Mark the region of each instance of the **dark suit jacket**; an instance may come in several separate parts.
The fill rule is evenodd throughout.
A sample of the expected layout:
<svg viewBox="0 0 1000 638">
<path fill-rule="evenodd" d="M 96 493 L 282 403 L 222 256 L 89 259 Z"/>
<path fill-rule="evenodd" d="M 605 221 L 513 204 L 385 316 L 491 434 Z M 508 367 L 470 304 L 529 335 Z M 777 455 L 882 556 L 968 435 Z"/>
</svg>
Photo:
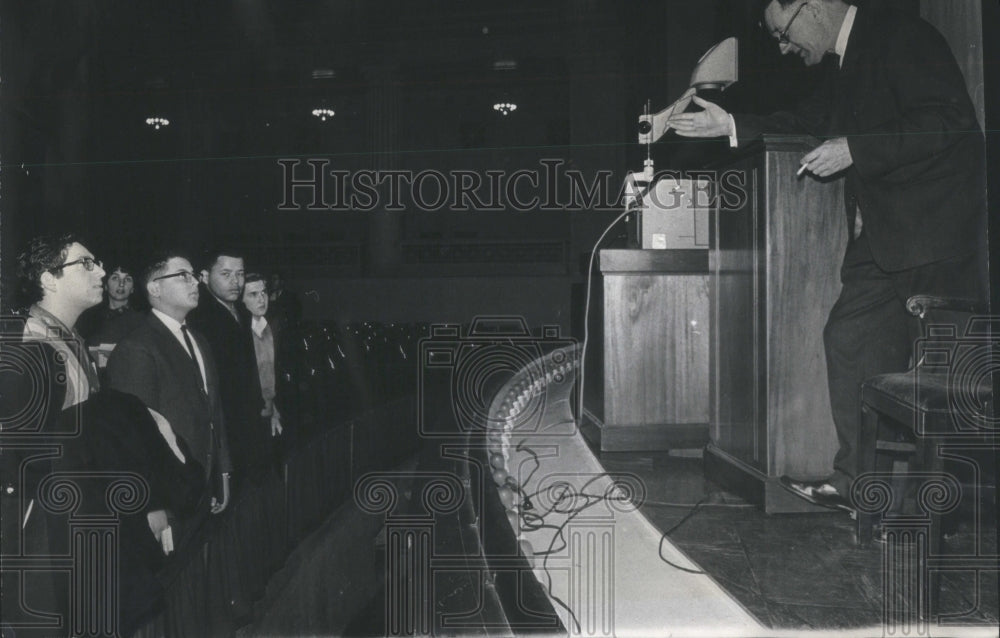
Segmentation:
<svg viewBox="0 0 1000 638">
<path fill-rule="evenodd" d="M 269 457 L 270 429 L 265 429 L 260 417 L 264 404 L 258 374 L 249 314 L 240 302 L 236 305 L 243 324 L 238 323 L 229 312 L 203 285 L 198 307 L 189 314 L 188 323 L 204 335 L 218 366 L 221 403 L 226 420 L 228 439 L 231 446 L 233 461 L 238 477 L 246 476 L 251 468 L 263 466 Z"/>
<path fill-rule="evenodd" d="M 185 348 L 159 319 L 150 312 L 142 324 L 120 342 L 112 353 L 107 367 L 110 384 L 116 390 L 135 395 L 148 407 L 160 413 L 168 420 L 177 436 L 182 438 L 196 461 L 201 464 L 213 485 L 217 485 L 222 474 L 233 470 L 224 425 L 224 418 L 218 396 L 218 378 L 211 350 L 205 340 L 194 330 L 189 331 L 203 356 L 206 373 L 207 395 L 202 388 L 191 359 Z"/>
<path fill-rule="evenodd" d="M 823 90 L 792 110 L 765 116 L 734 115 L 741 144 L 763 133 L 808 133 L 822 137 L 846 137 L 855 163 L 846 172 L 845 190 L 848 224 L 852 228 L 856 207 L 860 207 L 865 231 L 876 263 L 886 271 L 898 271 L 982 250 L 985 246 L 985 164 L 982 134 L 960 70 L 944 38 L 933 27 L 921 19 L 885 11 L 859 9 L 840 69 L 832 56 L 829 81 Z"/>
<path fill-rule="evenodd" d="M 148 526 L 146 512 L 164 507 L 184 517 L 193 513 L 204 491 L 205 473 L 180 438 L 177 443 L 190 461 L 181 463 L 165 443 L 153 419 L 138 398 L 105 387 L 74 407 L 62 410 L 66 384 L 58 381 L 68 375 L 64 357 L 46 341 L 14 342 L 0 342 L 0 358 L 18 372 L 36 374 L 0 374 L 0 396 L 12 398 L 13 407 L 35 406 L 36 410 L 16 411 L 28 417 L 4 432 L 6 437 L 26 433 L 34 444 L 61 442 L 62 452 L 58 458 L 28 461 L 38 450 L 0 447 L 0 476 L 3 480 L 0 501 L 0 520 L 3 524 L 4 551 L 19 552 L 18 539 L 48 539 L 45 553 L 63 554 L 70 551 L 67 517 L 48 513 L 35 504 L 24 530 L 20 529 L 28 498 L 38 498 L 37 485 L 49 472 L 99 472 L 104 475 L 73 478 L 82 502 L 76 511 L 106 515 L 112 513 L 106 498 L 115 473 L 124 472 L 139 474 L 148 489 L 148 505 L 140 511 L 129 513 L 118 511 L 117 580 L 119 591 L 118 622 L 125 636 L 162 602 L 162 587 L 156 573 L 164 566 L 164 555 Z M 22 461 L 26 463 L 23 477 L 28 484 L 21 484 Z M 45 436 L 60 434 L 58 439 Z"/>
<path fill-rule="evenodd" d="M 271 328 L 274 345 L 276 397 L 275 403 L 283 417 L 283 425 L 287 427 L 285 421 L 294 420 L 297 411 L 298 398 L 296 390 L 298 379 L 297 346 L 296 342 L 297 334 L 292 325 L 280 318 L 268 318 L 268 324 Z"/>
</svg>

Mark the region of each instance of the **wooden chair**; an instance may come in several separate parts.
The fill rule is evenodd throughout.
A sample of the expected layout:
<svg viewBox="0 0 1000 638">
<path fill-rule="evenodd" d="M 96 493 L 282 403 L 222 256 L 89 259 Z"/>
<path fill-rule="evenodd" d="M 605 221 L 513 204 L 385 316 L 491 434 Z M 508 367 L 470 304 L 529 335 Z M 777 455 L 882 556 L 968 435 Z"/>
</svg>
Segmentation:
<svg viewBox="0 0 1000 638">
<path fill-rule="evenodd" d="M 992 338 L 1000 335 L 1000 322 L 986 315 L 986 307 L 971 301 L 916 295 L 906 302 L 909 312 L 920 319 L 923 336 L 915 344 L 913 366 L 908 372 L 879 375 L 864 382 L 861 390 L 862 426 L 857 439 L 862 471 L 852 489 L 852 498 L 858 510 L 858 541 L 863 547 L 871 542 L 876 524 L 880 525 L 879 539 L 886 542 L 883 560 L 887 608 L 900 604 L 893 588 L 908 590 L 911 600 L 903 603 L 925 620 L 938 611 L 941 572 L 946 570 L 997 571 L 997 555 L 981 556 L 977 545 L 976 556 L 947 557 L 942 554 L 943 524 L 947 516 L 973 509 L 975 534 L 994 533 L 995 509 L 991 503 L 995 482 L 998 422 L 994 414 L 994 375 L 1000 380 L 1000 349 Z M 910 579 L 909 583 L 892 583 L 897 578 Z"/>
</svg>

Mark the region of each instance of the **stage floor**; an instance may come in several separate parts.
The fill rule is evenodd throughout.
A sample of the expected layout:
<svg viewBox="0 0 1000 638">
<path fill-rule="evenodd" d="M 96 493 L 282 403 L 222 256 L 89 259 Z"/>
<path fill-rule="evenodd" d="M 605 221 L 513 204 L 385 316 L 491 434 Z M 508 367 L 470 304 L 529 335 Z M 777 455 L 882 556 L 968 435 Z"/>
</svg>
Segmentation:
<svg viewBox="0 0 1000 638">
<path fill-rule="evenodd" d="M 726 593 L 692 600 L 691 607 L 716 605 L 734 614 L 721 624 L 719 618 L 691 619 L 649 634 L 699 635 L 796 636 L 815 630 L 826 636 L 883 636 L 882 605 L 881 546 L 859 549 L 853 543 L 854 523 L 843 514 L 769 515 L 723 491 L 703 477 L 700 458 L 680 457 L 662 453 L 632 452 L 595 454 L 607 472 L 637 475 L 646 487 L 645 501 L 639 511 L 656 531 L 672 530 L 663 552 L 687 566 L 707 572 L 707 576 L 686 576 L 682 581 L 709 578 Z M 328 568 L 346 552 L 372 552 L 372 531 L 358 536 L 356 548 L 343 541 L 344 512 L 337 513 L 341 520 L 331 520 L 303 542 L 271 588 L 273 594 L 260 606 L 257 621 L 240 632 L 240 637 L 318 635 L 384 636 L 384 559 L 376 557 L 369 576 L 378 579 L 371 602 L 356 612 L 349 626 L 334 626 L 323 620 L 337 591 L 353 580 L 349 573 Z M 964 616 L 946 621 L 963 625 L 931 626 L 930 636 L 996 636 L 998 600 L 996 574 L 988 575 L 975 584 L 968 573 L 946 574 L 941 601 L 945 612 Z M 462 608 L 475 603 L 475 591 L 437 602 L 436 609 Z M 949 542 L 949 551 L 970 551 L 975 538 L 966 527 Z M 634 629 L 616 635 L 633 634 L 642 617 L 616 618 Z M 459 539 L 442 536 L 441 542 L 455 552 L 461 552 Z M 681 602 L 681 597 L 664 596 L 670 605 Z M 698 591 L 709 592 L 713 587 L 698 584 Z M 495 631 L 485 629 L 476 635 L 493 635 Z M 705 500 L 692 515 L 692 505 Z M 316 615 L 320 620 L 304 621 Z"/>
<path fill-rule="evenodd" d="M 721 489 L 703 477 L 700 458 L 687 458 L 661 453 L 599 453 L 600 461 L 609 472 L 627 472 L 640 476 L 648 487 L 647 499 L 640 511 L 661 530 L 669 530 L 689 514 L 693 505 L 704 499 L 703 505 L 669 536 L 670 540 L 718 582 L 765 626 L 774 629 L 843 630 L 880 627 L 882 623 L 882 545 L 861 549 L 854 544 L 855 523 L 843 513 L 769 515 Z M 942 610 L 957 616 L 946 621 L 995 632 L 998 621 L 997 573 L 983 575 L 977 584 L 970 573 L 946 573 L 942 586 Z M 948 553 L 971 553 L 976 540 L 969 526 L 962 524 L 959 533 L 945 542 Z M 982 549 L 996 554 L 996 527 L 981 538 Z M 932 627 L 932 635 L 955 635 L 956 627 Z"/>
</svg>

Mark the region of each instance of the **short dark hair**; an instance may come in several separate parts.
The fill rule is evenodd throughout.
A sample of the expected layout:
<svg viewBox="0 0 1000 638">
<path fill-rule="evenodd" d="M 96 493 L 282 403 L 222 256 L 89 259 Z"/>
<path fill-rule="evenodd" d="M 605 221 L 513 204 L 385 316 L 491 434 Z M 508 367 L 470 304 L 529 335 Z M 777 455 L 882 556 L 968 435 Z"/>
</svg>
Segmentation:
<svg viewBox="0 0 1000 638">
<path fill-rule="evenodd" d="M 106 277 L 110 277 L 110 275 L 117 271 L 134 276 L 136 274 L 136 270 L 132 266 L 120 261 L 110 261 L 104 269 L 106 273 Z"/>
<path fill-rule="evenodd" d="M 190 261 L 186 254 L 181 251 L 172 249 L 164 249 L 155 252 L 142 270 L 141 277 L 141 285 L 144 289 L 151 280 L 157 273 L 165 268 L 169 260 L 173 258 L 182 258 Z"/>
<path fill-rule="evenodd" d="M 135 275 L 135 269 L 131 264 L 127 264 L 122 261 L 111 261 L 105 264 L 104 272 L 110 274 L 116 271 L 120 271 L 128 275 Z"/>
<path fill-rule="evenodd" d="M 78 238 L 71 233 L 39 235 L 32 239 L 25 250 L 20 253 L 17 259 L 17 274 L 19 285 L 19 291 L 25 304 L 30 305 L 42 300 L 44 295 L 44 291 L 41 284 L 41 276 L 47 271 L 59 277 L 63 276 L 60 268 L 65 262 L 69 247 L 74 243 L 78 243 Z"/>
<path fill-rule="evenodd" d="M 209 271 L 213 265 L 217 262 L 220 257 L 225 256 L 235 258 L 244 259 L 243 251 L 227 245 L 214 246 L 201 254 L 201 259 L 198 265 L 199 270 L 204 270 Z"/>
<path fill-rule="evenodd" d="M 268 283 L 265 277 L 261 273 L 255 272 L 251 272 L 246 274 L 244 279 L 245 285 L 248 284 L 258 282 L 264 282 L 266 291 Z"/>
</svg>

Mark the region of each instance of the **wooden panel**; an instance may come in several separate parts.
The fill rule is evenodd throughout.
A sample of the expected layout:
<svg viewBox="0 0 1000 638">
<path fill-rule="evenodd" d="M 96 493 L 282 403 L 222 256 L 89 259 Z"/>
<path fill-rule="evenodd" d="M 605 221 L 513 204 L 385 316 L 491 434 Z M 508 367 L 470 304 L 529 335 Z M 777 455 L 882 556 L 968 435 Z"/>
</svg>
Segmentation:
<svg viewBox="0 0 1000 638">
<path fill-rule="evenodd" d="M 709 345 L 708 274 L 670 274 L 624 275 L 607 274 L 604 279 L 605 309 L 605 422 L 616 426 L 681 423 L 708 423 L 708 349 Z"/>
<path fill-rule="evenodd" d="M 756 483 L 751 492 L 761 497 L 767 512 L 802 511 L 801 505 L 781 490 L 777 478 L 785 473 L 804 478 L 828 476 L 837 447 L 828 394 L 823 336 L 826 318 L 840 291 L 839 272 L 847 239 L 841 181 L 821 182 L 810 177 L 796 177 L 801 156 L 819 143 L 808 138 L 765 138 L 764 142 L 745 150 L 723 170 L 741 171 L 749 177 L 746 182 L 751 191 L 740 210 L 718 210 L 714 227 L 712 261 L 713 368 L 711 430 L 715 453 L 713 462 L 705 466 L 714 479 L 734 490 L 747 480 Z"/>
<path fill-rule="evenodd" d="M 782 487 L 777 477 L 769 477 L 725 452 L 711 443 L 706 446 L 703 460 L 705 473 L 718 483 L 750 502 L 762 504 L 766 513 L 812 513 L 829 512 L 830 510 L 810 503 L 794 495 Z"/>
<path fill-rule="evenodd" d="M 826 477 L 832 470 L 832 460 L 838 446 L 830 408 L 823 337 L 826 319 L 840 291 L 839 273 L 847 238 L 842 187 L 839 182 L 824 184 L 810 177 L 796 178 L 801 153 L 796 152 L 768 153 L 767 160 L 768 203 L 767 234 L 767 398 L 769 457 L 768 472 L 771 476 Z"/>
<path fill-rule="evenodd" d="M 751 191 L 742 208 L 719 211 L 715 216 L 715 240 L 717 248 L 713 258 L 713 348 L 714 376 L 711 419 L 712 437 L 718 446 L 757 469 L 764 472 L 766 459 L 766 423 L 762 408 L 764 385 L 763 353 L 759 342 L 762 322 L 760 259 L 763 225 L 758 223 L 759 173 L 756 167 L 757 157 L 739 161 L 731 169 L 744 172 Z"/>
<path fill-rule="evenodd" d="M 605 392 L 604 373 L 604 344 L 605 324 L 603 311 L 604 305 L 604 289 L 602 276 L 593 276 L 590 281 L 591 300 L 585 319 L 589 328 L 588 340 L 585 355 L 585 366 L 581 380 L 585 415 L 593 418 L 597 423 L 603 423 L 604 419 Z M 580 296 L 583 305 L 584 292 Z M 600 442 L 599 434 L 594 440 Z"/>
</svg>

